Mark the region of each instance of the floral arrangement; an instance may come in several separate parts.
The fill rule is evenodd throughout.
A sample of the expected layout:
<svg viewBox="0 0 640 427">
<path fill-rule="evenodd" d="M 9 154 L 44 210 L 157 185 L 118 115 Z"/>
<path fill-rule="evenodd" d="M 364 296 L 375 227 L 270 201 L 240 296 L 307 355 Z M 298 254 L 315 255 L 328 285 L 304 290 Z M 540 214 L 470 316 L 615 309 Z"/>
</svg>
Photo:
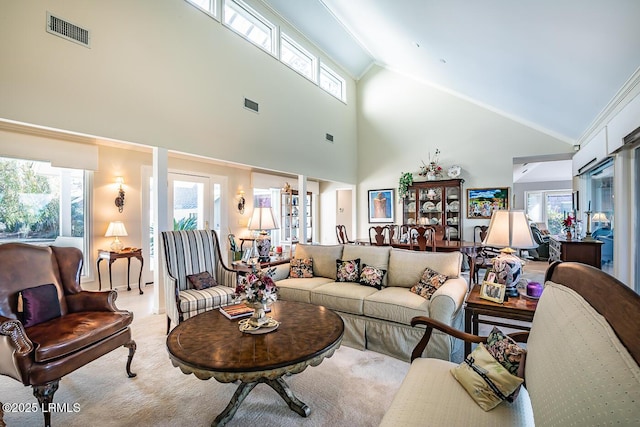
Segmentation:
<svg viewBox="0 0 640 427">
<path fill-rule="evenodd" d="M 442 177 L 443 168 L 439 164 L 439 160 L 440 150 L 437 148 L 432 159 L 431 154 L 429 154 L 429 163 L 425 164 L 423 160 L 423 166 L 420 167 L 419 176 L 431 176 L 435 178 L 438 178 Z"/>
<path fill-rule="evenodd" d="M 566 218 L 562 220 L 563 229 L 566 231 L 570 231 L 572 227 L 576 226 L 576 218 L 568 214 Z"/>
<path fill-rule="evenodd" d="M 250 303 L 258 303 L 267 304 L 277 301 L 277 287 L 272 278 L 275 273 L 275 268 L 265 270 L 258 270 L 238 277 L 238 283 L 235 290 L 235 298 Z"/>
</svg>

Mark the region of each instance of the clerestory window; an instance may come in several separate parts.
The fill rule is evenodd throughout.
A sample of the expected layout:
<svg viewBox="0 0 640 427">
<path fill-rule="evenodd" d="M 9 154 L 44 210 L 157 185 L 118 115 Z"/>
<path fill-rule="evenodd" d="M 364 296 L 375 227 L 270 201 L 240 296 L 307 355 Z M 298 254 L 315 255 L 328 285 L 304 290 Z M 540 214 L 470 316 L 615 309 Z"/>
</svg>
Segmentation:
<svg viewBox="0 0 640 427">
<path fill-rule="evenodd" d="M 275 56 L 275 25 L 263 17 L 243 2 L 239 0 L 226 0 L 224 6 L 224 24 L 249 41 Z"/>
</svg>

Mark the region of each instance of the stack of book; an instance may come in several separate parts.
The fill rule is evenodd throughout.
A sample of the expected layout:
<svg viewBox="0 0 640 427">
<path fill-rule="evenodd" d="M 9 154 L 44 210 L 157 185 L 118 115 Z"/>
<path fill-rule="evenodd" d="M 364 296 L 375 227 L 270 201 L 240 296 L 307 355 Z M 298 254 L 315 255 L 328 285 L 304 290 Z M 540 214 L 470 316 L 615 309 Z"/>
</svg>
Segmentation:
<svg viewBox="0 0 640 427">
<path fill-rule="evenodd" d="M 219 311 L 226 317 L 230 319 L 236 319 L 245 317 L 253 315 L 254 309 L 249 307 L 243 303 L 238 304 L 228 305 L 219 308 Z M 266 311 L 270 311 L 270 307 Z"/>
</svg>

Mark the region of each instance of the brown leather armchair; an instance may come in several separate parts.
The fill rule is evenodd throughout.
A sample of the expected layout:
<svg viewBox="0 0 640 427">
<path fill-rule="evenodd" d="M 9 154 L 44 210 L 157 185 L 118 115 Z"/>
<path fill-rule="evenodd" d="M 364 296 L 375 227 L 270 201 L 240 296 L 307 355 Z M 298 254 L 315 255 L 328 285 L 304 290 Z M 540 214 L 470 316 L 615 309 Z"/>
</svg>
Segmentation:
<svg viewBox="0 0 640 427">
<path fill-rule="evenodd" d="M 33 392 L 41 407 L 48 408 L 61 378 L 88 363 L 121 346 L 129 348 L 126 370 L 129 377 L 136 376 L 129 368 L 137 346 L 131 338 L 130 325 L 134 317 L 131 312 L 117 309 L 114 303 L 117 295 L 115 291 L 90 292 L 80 288 L 80 274 L 83 261 L 81 251 L 72 247 L 38 246 L 19 243 L 0 244 L 0 374 L 11 377 L 33 388 Z M 26 290 L 52 284 L 57 292 L 57 303 L 54 296 L 46 301 L 26 300 Z M 37 317 L 28 312 L 30 307 L 48 308 L 54 306 L 57 311 L 59 302 L 59 316 L 38 323 Z M 45 426 L 50 426 L 50 412 L 43 410 Z"/>
</svg>

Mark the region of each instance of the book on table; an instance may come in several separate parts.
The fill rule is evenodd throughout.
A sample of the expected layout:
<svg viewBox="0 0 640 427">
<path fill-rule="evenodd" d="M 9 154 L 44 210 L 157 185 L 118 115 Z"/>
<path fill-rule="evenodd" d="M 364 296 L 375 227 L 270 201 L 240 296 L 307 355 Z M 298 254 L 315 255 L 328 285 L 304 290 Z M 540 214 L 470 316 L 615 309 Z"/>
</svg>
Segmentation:
<svg viewBox="0 0 640 427">
<path fill-rule="evenodd" d="M 219 310 L 223 315 L 231 320 L 250 316 L 254 313 L 254 309 L 250 307 L 243 303 L 234 304 L 225 306 L 219 308 Z M 269 312 L 270 310 L 270 306 L 266 311 Z"/>
</svg>

